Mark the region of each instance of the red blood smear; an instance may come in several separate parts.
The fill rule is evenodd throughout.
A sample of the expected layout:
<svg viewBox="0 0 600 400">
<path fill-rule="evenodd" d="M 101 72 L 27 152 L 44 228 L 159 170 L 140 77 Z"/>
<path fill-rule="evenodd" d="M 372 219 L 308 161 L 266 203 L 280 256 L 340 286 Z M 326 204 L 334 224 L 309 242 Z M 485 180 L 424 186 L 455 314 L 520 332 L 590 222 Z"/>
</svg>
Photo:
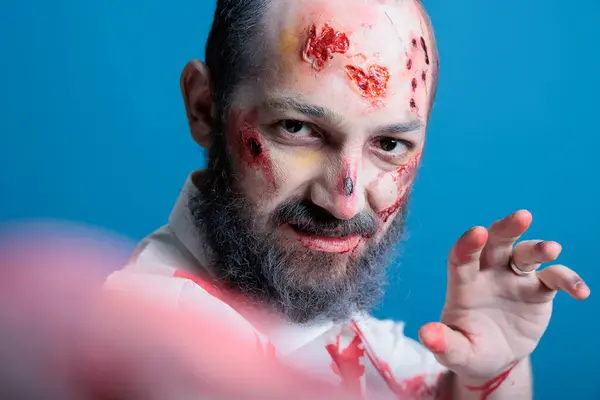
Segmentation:
<svg viewBox="0 0 600 400">
<path fill-rule="evenodd" d="M 502 385 L 508 377 L 511 372 L 515 367 L 518 363 L 514 363 L 509 369 L 483 385 L 478 387 L 467 386 L 467 389 L 471 391 L 480 391 L 482 392 L 480 400 L 485 400 Z"/>
<path fill-rule="evenodd" d="M 339 376 L 342 380 L 342 385 L 351 393 L 357 396 L 361 396 L 361 379 L 365 372 L 365 367 L 360 363 L 364 355 L 364 350 L 360 337 L 356 335 L 348 347 L 340 352 L 340 338 L 339 334 L 336 340 L 336 344 L 330 344 L 325 347 L 332 359 L 331 367 L 335 374 Z"/>
<path fill-rule="evenodd" d="M 425 83 L 426 79 L 426 73 L 424 70 L 421 75 L 421 78 Z"/>
<path fill-rule="evenodd" d="M 303 53 L 303 59 L 308 62 L 312 63 L 313 68 L 319 71 L 323 69 L 327 61 L 333 58 L 333 53 L 338 53 L 343 54 L 347 52 L 350 46 L 349 40 L 346 34 L 342 32 L 338 32 L 326 24 L 323 28 L 319 37 L 317 37 L 316 25 L 312 24 L 309 30 L 309 35 Z"/>
<path fill-rule="evenodd" d="M 369 352 L 366 352 L 367 356 L 378 373 L 398 399 L 414 399 L 436 395 L 439 386 L 442 381 L 443 373 L 438 374 L 438 378 L 435 384 L 427 384 L 427 375 L 418 375 L 411 378 L 402 380 L 398 382 L 395 377 L 392 370 L 387 363 Z M 354 331 L 357 333 L 357 337 L 361 338 L 361 342 L 365 340 L 364 336 L 357 324 L 354 320 L 352 323 Z"/>
<path fill-rule="evenodd" d="M 357 87 L 363 97 L 373 98 L 376 97 L 382 97 L 386 92 L 388 83 L 390 76 L 388 69 L 377 65 L 373 65 L 369 67 L 368 74 L 361 68 L 349 65 L 345 67 L 346 74 Z"/>
<path fill-rule="evenodd" d="M 223 300 L 223 295 L 218 288 L 209 282 L 204 280 L 197 276 L 193 274 L 187 272 L 183 270 L 176 270 L 173 275 L 173 277 L 187 279 L 193 282 L 199 286 L 209 294 L 214 297 L 218 299 Z"/>
<path fill-rule="evenodd" d="M 242 162 L 243 166 L 261 170 L 266 180 L 275 188 L 275 178 L 271 161 L 267 149 L 264 145 L 262 135 L 248 123 L 244 123 L 240 129 L 238 135 L 238 149 Z"/>
<path fill-rule="evenodd" d="M 408 70 L 411 70 L 412 66 L 412 59 L 410 59 L 407 61 L 407 65 L 406 66 Z"/>
<path fill-rule="evenodd" d="M 411 98 L 410 102 L 409 103 L 411 110 L 415 110 L 416 108 L 416 104 L 415 100 Z"/>
<path fill-rule="evenodd" d="M 256 334 L 256 338 L 257 348 L 259 352 L 259 353 L 265 356 L 269 359 L 273 361 L 277 361 L 277 354 L 276 349 L 272 342 L 268 342 L 265 349 L 262 342 L 258 336 Z"/>
<path fill-rule="evenodd" d="M 411 85 L 413 92 L 415 92 L 417 88 L 418 85 L 417 80 L 416 78 L 413 78 L 411 84 Z"/>
<path fill-rule="evenodd" d="M 381 211 L 378 214 L 383 223 L 387 222 L 390 217 L 395 214 L 402 205 L 408 192 L 406 189 L 410 184 L 414 178 L 421 154 L 418 154 L 406 164 L 399 168 L 397 171 L 393 172 L 392 177 L 397 186 L 398 193 L 398 197 L 395 203 L 390 207 Z"/>
</svg>

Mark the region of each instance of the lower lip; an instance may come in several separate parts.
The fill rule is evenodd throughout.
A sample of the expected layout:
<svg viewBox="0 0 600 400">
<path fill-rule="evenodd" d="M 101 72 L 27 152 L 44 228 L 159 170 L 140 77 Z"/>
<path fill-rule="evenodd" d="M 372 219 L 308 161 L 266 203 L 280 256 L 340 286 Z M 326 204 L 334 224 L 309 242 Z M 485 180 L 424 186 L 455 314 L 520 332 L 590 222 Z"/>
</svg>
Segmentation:
<svg viewBox="0 0 600 400">
<path fill-rule="evenodd" d="M 327 237 L 304 234 L 295 230 L 295 233 L 299 236 L 299 240 L 303 246 L 314 250 L 331 253 L 344 254 L 353 251 L 359 244 L 361 240 L 361 236 L 350 236 L 342 238 L 340 237 Z"/>
</svg>

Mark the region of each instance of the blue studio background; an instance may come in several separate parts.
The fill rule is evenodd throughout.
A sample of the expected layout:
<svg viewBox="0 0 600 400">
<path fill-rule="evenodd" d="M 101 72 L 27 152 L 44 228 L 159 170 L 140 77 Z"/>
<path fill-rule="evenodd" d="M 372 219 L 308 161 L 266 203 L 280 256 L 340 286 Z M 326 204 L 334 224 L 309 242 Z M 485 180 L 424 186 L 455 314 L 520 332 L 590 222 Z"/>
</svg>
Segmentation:
<svg viewBox="0 0 600 400">
<path fill-rule="evenodd" d="M 414 337 L 420 324 L 437 319 L 445 297 L 446 255 L 457 236 L 473 225 L 485 225 L 521 207 L 533 211 L 534 224 L 527 238 L 555 239 L 564 245 L 561 262 L 577 269 L 593 289 L 600 290 L 600 271 L 597 260 L 599 215 L 598 206 L 600 132 L 597 127 L 600 59 L 600 1 L 576 0 L 570 3 L 535 0 L 522 1 L 430 0 L 425 1 L 436 28 L 442 60 L 440 90 L 430 127 L 428 147 L 413 198 L 408 240 L 403 247 L 386 301 L 376 314 L 408 321 L 408 333 Z M 179 73 L 188 59 L 202 56 L 215 1 L 97 0 L 3 1 L 0 12 L 0 222 L 37 218 L 56 218 L 88 223 L 115 231 L 137 240 L 164 223 L 188 172 L 203 165 L 203 155 L 189 135 L 179 88 Z M 600 355 L 598 296 L 580 304 L 563 294 L 558 297 L 551 326 L 533 357 L 536 399 L 600 399 L 597 360 Z"/>
</svg>

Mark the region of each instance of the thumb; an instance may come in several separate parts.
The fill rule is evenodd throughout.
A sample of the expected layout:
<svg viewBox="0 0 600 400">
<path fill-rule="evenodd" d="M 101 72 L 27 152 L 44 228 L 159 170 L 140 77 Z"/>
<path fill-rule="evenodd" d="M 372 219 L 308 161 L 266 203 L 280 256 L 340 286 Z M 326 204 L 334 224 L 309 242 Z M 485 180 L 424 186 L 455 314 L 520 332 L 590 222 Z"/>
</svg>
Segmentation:
<svg viewBox="0 0 600 400">
<path fill-rule="evenodd" d="M 419 338 L 422 344 L 433 353 L 436 358 L 441 364 L 450 369 L 454 369 L 465 365 L 471 350 L 472 345 L 468 338 L 462 333 L 453 329 L 442 323 L 428 323 L 420 328 L 419 333 Z"/>
</svg>

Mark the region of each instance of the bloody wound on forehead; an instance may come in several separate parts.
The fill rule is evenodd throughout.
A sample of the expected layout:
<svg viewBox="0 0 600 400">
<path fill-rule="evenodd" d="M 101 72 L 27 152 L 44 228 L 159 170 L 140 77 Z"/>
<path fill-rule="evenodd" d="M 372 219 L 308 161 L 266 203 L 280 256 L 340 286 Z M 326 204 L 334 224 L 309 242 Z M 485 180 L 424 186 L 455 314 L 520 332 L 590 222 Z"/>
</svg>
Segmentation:
<svg viewBox="0 0 600 400">
<path fill-rule="evenodd" d="M 387 84 L 390 78 L 390 75 L 387 68 L 377 65 L 371 65 L 366 73 L 362 68 L 350 65 L 348 65 L 344 68 L 348 77 L 356 86 L 363 97 L 371 98 L 382 97 L 387 92 Z"/>
<path fill-rule="evenodd" d="M 349 40 L 346 34 L 342 32 L 336 32 L 333 28 L 326 24 L 323 28 L 320 35 L 318 37 L 316 27 L 314 24 L 310 26 L 308 38 L 304 49 L 302 53 L 303 60 L 311 64 L 314 69 L 318 71 L 322 70 L 325 66 L 327 61 L 333 58 L 334 53 L 343 54 L 347 52 L 350 46 Z"/>
</svg>

